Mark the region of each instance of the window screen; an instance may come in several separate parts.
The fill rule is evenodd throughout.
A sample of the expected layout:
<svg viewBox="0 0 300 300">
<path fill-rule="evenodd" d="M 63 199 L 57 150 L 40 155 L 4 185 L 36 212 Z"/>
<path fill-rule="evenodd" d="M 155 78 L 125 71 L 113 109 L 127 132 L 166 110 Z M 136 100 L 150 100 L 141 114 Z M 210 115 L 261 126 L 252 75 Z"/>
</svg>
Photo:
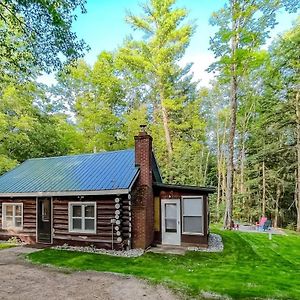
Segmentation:
<svg viewBox="0 0 300 300">
<path fill-rule="evenodd" d="M 168 232 L 172 232 L 176 233 L 177 231 L 177 204 L 173 203 L 168 203 L 166 204 L 165 205 L 165 231 Z"/>
<path fill-rule="evenodd" d="M 203 197 L 191 198 L 185 197 L 187 198 L 183 198 L 183 233 L 202 234 L 204 233 L 203 222 Z"/>
</svg>

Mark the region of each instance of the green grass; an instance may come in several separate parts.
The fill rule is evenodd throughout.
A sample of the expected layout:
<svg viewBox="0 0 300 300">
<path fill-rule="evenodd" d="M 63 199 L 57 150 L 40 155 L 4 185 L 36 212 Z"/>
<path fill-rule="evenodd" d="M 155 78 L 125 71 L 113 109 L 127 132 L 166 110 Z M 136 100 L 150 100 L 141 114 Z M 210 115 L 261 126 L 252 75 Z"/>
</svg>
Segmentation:
<svg viewBox="0 0 300 300">
<path fill-rule="evenodd" d="M 10 243 L 0 242 L 0 250 L 6 249 L 9 248 L 15 247 L 16 245 Z"/>
<path fill-rule="evenodd" d="M 47 249 L 27 255 L 34 263 L 49 264 L 59 267 L 64 267 L 76 270 L 87 270 L 106 271 L 133 275 L 148 280 L 153 283 L 160 283 L 190 296 L 200 295 L 204 291 L 229 296 L 235 299 L 300 299 L 300 235 L 293 234 L 286 236 L 273 236 L 272 240 L 268 240 L 268 234 L 254 234 L 213 230 L 217 233 L 222 235 L 225 246 L 224 253 L 211 253 L 189 252 L 184 256 L 167 255 L 148 253 L 138 258 L 124 258 L 93 254 Z"/>
</svg>

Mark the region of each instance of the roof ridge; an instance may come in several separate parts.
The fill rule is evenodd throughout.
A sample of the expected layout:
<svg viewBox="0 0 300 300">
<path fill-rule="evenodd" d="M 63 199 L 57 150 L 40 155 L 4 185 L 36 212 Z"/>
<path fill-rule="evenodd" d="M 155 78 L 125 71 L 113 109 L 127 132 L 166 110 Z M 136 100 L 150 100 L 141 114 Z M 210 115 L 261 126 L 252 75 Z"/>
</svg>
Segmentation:
<svg viewBox="0 0 300 300">
<path fill-rule="evenodd" d="M 129 148 L 131 149 L 123 149 L 119 150 L 105 151 L 95 153 L 91 153 L 73 154 L 57 156 L 41 157 L 34 158 L 30 158 L 24 161 L 24 162 L 28 161 L 37 160 L 43 160 L 56 158 L 73 157 L 84 156 L 101 155 L 114 153 L 118 152 L 133 151 L 134 151 L 134 148 Z"/>
</svg>

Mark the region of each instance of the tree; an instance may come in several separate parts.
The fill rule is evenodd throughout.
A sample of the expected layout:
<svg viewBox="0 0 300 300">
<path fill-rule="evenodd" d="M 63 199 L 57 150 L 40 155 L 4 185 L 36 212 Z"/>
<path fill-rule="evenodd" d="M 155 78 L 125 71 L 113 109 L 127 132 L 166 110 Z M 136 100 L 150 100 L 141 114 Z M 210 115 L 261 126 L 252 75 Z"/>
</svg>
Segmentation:
<svg viewBox="0 0 300 300">
<path fill-rule="evenodd" d="M 127 17 L 127 21 L 131 24 L 134 30 L 139 30 L 145 34 L 145 40 L 138 42 L 128 41 L 126 49 L 123 50 L 123 56 L 132 64 L 140 64 L 147 75 L 150 88 L 156 93 L 152 99 L 155 113 L 161 116 L 169 163 L 172 160 L 173 146 L 170 118 L 171 111 L 180 108 L 180 102 L 183 100 L 174 93 L 174 81 L 181 72 L 178 67 L 178 63 L 184 54 L 185 50 L 189 43 L 190 38 L 193 32 L 193 27 L 189 24 L 181 24 L 187 15 L 187 10 L 174 7 L 175 0 L 152 0 L 143 6 L 144 15 L 140 17 L 131 14 Z"/>
<path fill-rule="evenodd" d="M 300 46 L 300 20 L 298 20 L 294 27 L 286 33 L 275 43 L 271 52 L 272 58 L 269 73 L 272 76 L 273 80 L 276 79 L 276 86 L 267 79 L 266 82 L 272 89 L 273 96 L 277 101 L 275 108 L 280 112 L 280 118 L 273 117 L 273 121 L 277 121 L 279 128 L 284 129 L 286 138 L 289 139 L 285 142 L 290 146 L 291 157 L 296 157 L 294 167 L 296 176 L 295 181 L 295 205 L 297 212 L 297 231 L 300 231 L 300 64 L 299 66 L 300 56 L 298 50 Z"/>
<path fill-rule="evenodd" d="M 58 77 L 59 82 L 57 86 L 53 91 L 58 96 L 60 103 L 67 103 L 68 108 L 72 111 L 75 118 L 76 125 L 79 130 L 83 134 L 85 142 L 85 151 L 91 152 L 112 150 L 116 150 L 122 148 L 123 136 L 119 131 L 123 124 L 122 116 L 125 110 L 125 94 L 123 88 L 123 81 L 116 66 L 116 55 L 110 52 L 102 51 L 93 67 L 88 66 L 84 61 L 79 61 L 77 65 L 68 67 L 65 72 Z"/>
<path fill-rule="evenodd" d="M 46 101 L 45 95 L 35 84 L 29 83 L 25 85 L 7 85 L 4 90 L 0 98 L 0 155 L 1 159 L 0 166 L 0 174 L 8 170 L 13 167 L 18 163 L 33 157 L 39 157 L 60 155 L 64 155 L 70 151 L 70 144 L 66 142 L 65 132 L 60 131 L 61 126 L 56 116 L 53 116 L 47 112 L 42 112 L 39 108 L 36 100 Z"/>
<path fill-rule="evenodd" d="M 21 1 L 5 0 L 0 2 L 0 37 L 1 43 L 0 48 L 1 72 L 0 79 L 3 80 L 13 75 L 25 79 L 20 74 L 26 74 L 26 77 L 33 76 L 36 70 L 42 70 L 48 72 L 61 68 L 62 64 L 71 62 L 79 58 L 87 48 L 83 41 L 77 39 L 76 34 L 71 31 L 71 25 L 76 18 L 75 11 L 79 6 L 81 12 L 85 12 L 84 4 L 86 0 L 61 0 L 57 1 L 29 0 Z"/>
<path fill-rule="evenodd" d="M 224 226 L 229 228 L 232 220 L 233 201 L 234 163 L 236 128 L 239 92 L 239 86 L 241 79 L 261 62 L 258 50 L 265 42 L 269 35 L 270 29 L 274 27 L 276 23 L 276 11 L 284 6 L 286 9 L 295 11 L 300 5 L 298 1 L 255 0 L 251 1 L 245 0 L 229 0 L 229 6 L 226 2 L 225 7 L 212 15 L 211 24 L 219 27 L 219 29 L 211 40 L 211 49 L 219 59 L 211 68 L 219 71 L 222 78 L 230 83 L 230 123 L 229 144 L 227 164 L 226 208 L 224 218 Z"/>
</svg>

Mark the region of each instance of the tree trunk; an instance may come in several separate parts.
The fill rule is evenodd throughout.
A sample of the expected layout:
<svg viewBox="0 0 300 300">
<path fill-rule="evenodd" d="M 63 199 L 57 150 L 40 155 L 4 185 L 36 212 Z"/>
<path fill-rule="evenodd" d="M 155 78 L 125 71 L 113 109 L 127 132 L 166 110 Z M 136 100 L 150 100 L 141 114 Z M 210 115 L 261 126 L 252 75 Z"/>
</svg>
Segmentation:
<svg viewBox="0 0 300 300">
<path fill-rule="evenodd" d="M 279 202 L 281 193 L 280 189 L 280 185 L 278 183 L 276 193 L 275 205 L 274 222 L 274 228 L 277 228 L 278 227 L 278 223 L 279 209 Z"/>
<path fill-rule="evenodd" d="M 241 158 L 240 181 L 240 192 L 243 196 L 245 193 L 245 139 L 243 135 L 242 143 Z M 243 198 L 244 200 L 244 195 Z M 244 136 L 244 133 L 243 134 Z"/>
<path fill-rule="evenodd" d="M 172 168 L 172 155 L 173 151 L 171 137 L 169 125 L 169 121 L 168 114 L 166 107 L 164 106 L 164 102 L 165 98 L 164 93 L 163 83 L 160 83 L 159 85 L 160 105 L 162 117 L 163 126 L 165 135 L 165 139 L 167 148 L 168 158 L 168 167 L 170 171 Z M 168 180 L 171 184 L 173 180 L 173 177 L 172 172 L 169 172 L 169 178 Z"/>
<path fill-rule="evenodd" d="M 216 217 L 218 222 L 220 219 L 220 203 L 223 202 L 223 198 L 225 194 L 226 188 L 226 163 L 224 159 L 224 152 L 223 148 L 226 142 L 226 131 L 228 123 L 228 118 L 226 114 L 225 122 L 223 126 L 223 130 L 222 137 L 220 135 L 219 131 L 220 127 L 219 125 L 219 121 L 218 119 L 217 128 L 217 159 L 218 181 L 218 187 Z"/>
<path fill-rule="evenodd" d="M 226 197 L 226 206 L 224 218 L 224 227 L 229 229 L 232 221 L 233 203 L 233 189 L 234 167 L 234 146 L 236 126 L 237 102 L 237 90 L 238 86 L 237 79 L 237 73 L 236 52 L 238 45 L 237 22 L 234 15 L 235 13 L 235 0 L 231 0 L 232 22 L 232 30 L 234 34 L 231 40 L 231 56 L 232 60 L 231 71 L 231 76 L 230 99 L 230 130 L 228 148 L 227 174 Z"/>
<path fill-rule="evenodd" d="M 226 177 L 226 160 L 223 154 L 222 163 L 222 189 L 221 187 L 222 193 L 222 202 L 225 202 L 226 200 L 226 180 L 227 182 Z"/>
<path fill-rule="evenodd" d="M 265 167 L 265 161 L 263 161 L 262 166 L 262 178 L 263 182 L 262 191 L 262 216 L 265 216 L 266 212 L 266 184 Z"/>
<path fill-rule="evenodd" d="M 246 197 L 245 192 L 246 194 L 245 181 L 245 131 L 246 129 L 244 127 L 242 134 L 242 147 L 240 157 L 240 193 L 242 197 L 242 209 L 244 212 L 246 204 Z"/>
<path fill-rule="evenodd" d="M 169 127 L 168 115 L 167 111 L 162 102 L 163 102 L 162 100 L 161 104 L 162 114 L 163 124 L 165 135 L 165 136 L 167 147 L 169 157 L 170 161 L 172 157 L 172 151 L 173 153 L 171 138 Z"/>
<path fill-rule="evenodd" d="M 297 151 L 297 199 L 296 203 L 297 215 L 297 226 L 296 228 L 299 233 L 300 231 L 300 91 L 297 91 L 296 95 L 296 99 L 295 103 L 296 107 L 296 115 L 297 129 L 296 127 L 297 134 L 296 132 L 297 140 L 297 145 L 296 143 Z"/>
<path fill-rule="evenodd" d="M 221 145 L 219 129 L 219 119 L 217 119 L 217 130 L 216 134 L 217 142 L 217 168 L 218 174 L 217 178 L 218 180 L 217 187 L 216 214 L 216 219 L 218 223 L 220 216 L 220 208 L 219 208 L 221 200 L 222 194 L 222 189 L 221 191 L 222 185 L 221 187 L 222 173 L 222 167 L 221 162 L 222 164 L 221 149 Z"/>
<path fill-rule="evenodd" d="M 233 76 L 231 86 L 231 122 L 230 126 L 229 145 L 227 168 L 227 174 L 226 197 L 226 208 L 224 222 L 224 226 L 227 227 L 229 226 L 232 220 L 233 202 L 233 190 L 234 168 L 234 145 L 236 125 L 237 100 L 237 80 L 236 76 Z"/>
<path fill-rule="evenodd" d="M 200 181 L 200 185 L 203 185 L 203 163 L 204 149 L 202 148 L 200 156 L 199 172 Z"/>
<path fill-rule="evenodd" d="M 210 151 L 208 150 L 205 163 L 204 176 L 203 183 L 204 187 L 207 183 L 206 180 L 207 182 L 207 177 L 208 165 L 209 161 Z"/>
</svg>

